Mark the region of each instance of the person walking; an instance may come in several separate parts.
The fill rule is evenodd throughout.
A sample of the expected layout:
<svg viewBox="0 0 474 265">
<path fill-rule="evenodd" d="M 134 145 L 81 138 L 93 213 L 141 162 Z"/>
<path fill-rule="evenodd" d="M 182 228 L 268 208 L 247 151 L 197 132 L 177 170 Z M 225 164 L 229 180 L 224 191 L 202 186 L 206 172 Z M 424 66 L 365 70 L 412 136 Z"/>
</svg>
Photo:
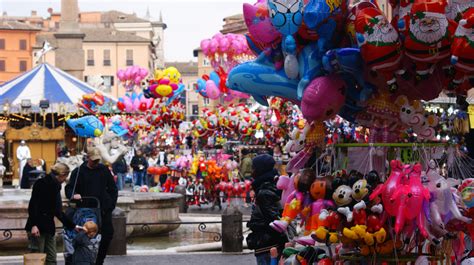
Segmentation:
<svg viewBox="0 0 474 265">
<path fill-rule="evenodd" d="M 135 185 L 140 186 L 142 186 L 146 180 L 144 179 L 146 176 L 146 172 L 148 165 L 147 160 L 143 155 L 141 150 L 136 150 L 136 155 L 132 158 L 131 162 L 131 166 L 133 170 L 133 176 L 135 181 Z"/>
<path fill-rule="evenodd" d="M 112 170 L 113 172 L 117 177 L 116 185 L 118 190 L 123 190 L 124 188 L 125 182 L 125 178 L 128 171 L 128 167 L 125 159 L 124 156 L 121 156 L 120 158 L 115 161 L 112 165 Z"/>
<path fill-rule="evenodd" d="M 69 168 L 66 164 L 60 163 L 56 163 L 51 169 L 51 173 L 42 178 L 38 179 L 33 186 L 28 208 L 28 217 L 25 229 L 27 231 L 30 242 L 30 249 L 34 252 L 46 253 L 46 264 L 57 264 L 56 259 L 57 253 L 56 246 L 54 217 L 57 217 L 64 225 L 70 229 L 74 229 L 76 226 L 73 221 L 64 214 L 62 210 L 62 202 L 60 194 L 61 184 L 65 181 L 69 174 Z"/>
<path fill-rule="evenodd" d="M 104 164 L 100 163 L 101 159 L 100 151 L 95 146 L 88 149 L 86 162 L 81 165 L 72 171 L 70 179 L 65 188 L 66 196 L 72 200 L 81 200 L 82 197 L 94 197 L 100 200 L 101 214 L 101 225 L 98 232 L 102 235 L 96 261 L 96 265 L 102 265 L 106 257 L 106 254 L 113 236 L 114 231 L 112 223 L 112 212 L 116 206 L 118 195 L 118 191 L 112 175 L 109 169 Z"/>
<path fill-rule="evenodd" d="M 275 168 L 275 161 L 273 157 L 267 154 L 263 154 L 255 157 L 252 161 L 252 175 L 254 179 L 252 184 L 252 188 L 255 192 L 256 198 L 252 211 L 250 220 L 246 225 L 253 232 L 247 236 L 247 242 L 249 249 L 254 249 L 257 263 L 257 265 L 270 265 L 271 258 L 270 251 L 271 247 L 276 247 L 281 255 L 285 244 L 288 240 L 287 236 L 272 229 L 269 225 L 273 220 L 277 220 L 281 216 L 282 208 L 280 203 L 281 193 L 276 187 L 275 177 L 279 174 Z"/>
</svg>

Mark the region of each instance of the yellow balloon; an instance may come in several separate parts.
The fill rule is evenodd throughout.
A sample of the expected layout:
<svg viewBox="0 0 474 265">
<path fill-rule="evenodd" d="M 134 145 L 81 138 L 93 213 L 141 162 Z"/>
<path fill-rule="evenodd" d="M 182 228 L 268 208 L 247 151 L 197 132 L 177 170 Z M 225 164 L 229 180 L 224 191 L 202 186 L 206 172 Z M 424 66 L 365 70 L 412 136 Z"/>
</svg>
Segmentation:
<svg viewBox="0 0 474 265">
<path fill-rule="evenodd" d="M 154 79 L 157 80 L 161 80 L 159 79 L 163 78 L 164 74 L 162 70 L 160 70 L 156 69 L 154 73 Z"/>
<path fill-rule="evenodd" d="M 181 79 L 181 75 L 177 68 L 173 67 L 168 67 L 163 71 L 163 75 L 164 77 L 168 77 L 171 83 L 179 84 L 177 83 L 179 83 Z"/>
</svg>

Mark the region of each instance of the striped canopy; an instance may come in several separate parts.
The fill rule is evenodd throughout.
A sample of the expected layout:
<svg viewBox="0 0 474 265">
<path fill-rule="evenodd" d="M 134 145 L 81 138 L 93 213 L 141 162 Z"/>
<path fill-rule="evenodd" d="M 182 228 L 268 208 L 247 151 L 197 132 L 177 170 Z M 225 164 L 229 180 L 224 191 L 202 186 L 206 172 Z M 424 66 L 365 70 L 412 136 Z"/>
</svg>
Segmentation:
<svg viewBox="0 0 474 265">
<path fill-rule="evenodd" d="M 98 90 L 63 71 L 49 64 L 43 63 L 35 67 L 31 70 L 5 83 L 0 86 L 0 105 L 9 104 L 12 112 L 20 106 L 22 100 L 27 99 L 31 100 L 33 111 L 39 110 L 38 103 L 44 99 L 48 99 L 51 107 L 49 111 L 56 112 L 60 106 L 64 107 L 66 112 L 72 112 L 77 111 L 77 103 L 81 100 L 83 95 L 93 93 Z M 105 100 L 104 106 L 112 107 L 117 100 L 110 96 L 104 94 Z"/>
</svg>

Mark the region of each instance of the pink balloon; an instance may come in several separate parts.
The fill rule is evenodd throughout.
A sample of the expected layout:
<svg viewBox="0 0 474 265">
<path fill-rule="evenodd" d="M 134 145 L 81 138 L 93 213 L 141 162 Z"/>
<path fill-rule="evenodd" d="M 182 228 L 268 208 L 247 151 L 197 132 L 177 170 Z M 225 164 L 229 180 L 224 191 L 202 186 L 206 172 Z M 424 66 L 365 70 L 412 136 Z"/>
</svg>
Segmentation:
<svg viewBox="0 0 474 265">
<path fill-rule="evenodd" d="M 140 85 L 143 78 L 140 76 L 136 76 L 134 80 L 135 85 Z"/>
<path fill-rule="evenodd" d="M 121 68 L 119 71 L 118 69 L 116 76 L 117 74 L 117 78 L 121 81 L 124 81 L 124 72 Z"/>
<path fill-rule="evenodd" d="M 123 96 L 125 108 L 126 112 L 133 112 L 133 103 L 130 97 L 126 96 L 124 98 Z"/>
<path fill-rule="evenodd" d="M 230 46 L 229 40 L 226 38 L 224 38 L 220 40 L 219 47 L 219 52 L 224 53 L 226 53 L 228 50 Z"/>
<path fill-rule="evenodd" d="M 131 74 L 130 78 L 131 77 L 130 79 L 135 79 L 139 73 L 139 68 L 136 66 L 131 66 Z"/>
<path fill-rule="evenodd" d="M 204 54 L 207 55 L 209 50 L 210 42 L 210 40 L 208 39 L 204 39 L 206 40 L 202 40 L 200 44 L 201 49 L 202 49 Z"/>
<path fill-rule="evenodd" d="M 139 76 L 143 79 L 148 76 L 148 70 L 145 68 L 140 68 L 139 75 Z"/>
<path fill-rule="evenodd" d="M 220 94 L 220 90 L 219 89 L 216 85 L 212 80 L 208 80 L 207 82 L 206 80 L 206 93 L 208 97 L 209 98 L 214 100 L 219 98 Z"/>
<path fill-rule="evenodd" d="M 139 109 L 140 104 L 140 100 L 139 98 L 135 98 L 133 102 L 133 106 L 131 107 L 133 107 L 133 111 L 138 111 Z"/>
<path fill-rule="evenodd" d="M 346 85 L 343 79 L 342 79 L 337 75 L 330 75 L 316 78 L 308 85 L 303 95 L 301 105 L 301 109 L 304 117 L 305 117 L 309 123 L 316 120 L 321 121 L 334 117 L 339 112 L 340 108 L 344 105 Z"/>
<path fill-rule="evenodd" d="M 216 39 L 212 39 L 209 46 L 209 54 L 213 54 L 216 53 L 219 45 L 217 40 Z"/>
<path fill-rule="evenodd" d="M 129 67 L 128 69 L 127 67 L 124 73 L 124 80 L 130 80 L 132 75 L 131 68 Z"/>
</svg>

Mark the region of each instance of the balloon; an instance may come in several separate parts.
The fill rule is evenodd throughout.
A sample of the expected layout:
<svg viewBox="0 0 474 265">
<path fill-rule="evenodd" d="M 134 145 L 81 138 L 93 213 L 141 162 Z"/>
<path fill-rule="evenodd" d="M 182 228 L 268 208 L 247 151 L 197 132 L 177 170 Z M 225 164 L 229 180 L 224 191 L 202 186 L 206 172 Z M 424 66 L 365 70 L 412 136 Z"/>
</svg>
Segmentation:
<svg viewBox="0 0 474 265">
<path fill-rule="evenodd" d="M 143 79 L 148 76 L 148 70 L 144 68 L 140 68 L 139 73 L 139 77 L 140 75 L 141 79 Z"/>
<path fill-rule="evenodd" d="M 449 88 L 453 90 L 461 87 L 464 95 L 471 87 L 468 81 L 474 74 L 474 48 L 472 44 L 474 38 L 474 4 L 471 3 L 473 6 L 466 10 L 462 16 L 455 34 L 453 44 L 451 47 L 451 62 L 454 66 L 456 70 L 456 74 L 450 84 Z"/>
<path fill-rule="evenodd" d="M 200 46 L 203 51 L 203 53 L 207 55 L 208 53 L 209 46 L 210 44 L 210 40 L 208 39 L 204 39 L 206 40 L 202 40 L 200 44 Z"/>
<path fill-rule="evenodd" d="M 206 93 L 209 98 L 214 100 L 219 98 L 220 94 L 220 90 L 218 89 L 216 85 L 212 80 L 208 80 L 207 82 L 206 80 Z"/>
<path fill-rule="evenodd" d="M 214 71 L 212 71 L 209 75 L 209 79 L 213 81 L 216 85 L 220 83 L 220 78 L 218 74 L 219 73 L 217 73 Z"/>
<path fill-rule="evenodd" d="M 167 67 L 163 72 L 163 76 L 168 78 L 170 83 L 172 83 L 176 84 L 180 82 L 181 78 L 181 73 L 174 67 Z"/>
<path fill-rule="evenodd" d="M 293 1 L 281 2 L 277 0 L 269 0 L 267 2 L 271 20 L 272 25 L 280 32 L 284 35 L 291 35 L 297 32 L 303 21 L 303 17 L 302 12 L 304 3 L 303 0 L 297 0 Z"/>
<path fill-rule="evenodd" d="M 226 85 L 228 88 L 251 95 L 260 105 L 269 106 L 266 97 L 271 96 L 277 96 L 297 101 L 297 88 L 298 80 L 290 80 L 282 70 L 276 71 L 273 65 L 265 55 L 266 54 L 261 54 L 255 61 L 251 61 L 240 64 L 235 67 L 229 72 Z"/>
<path fill-rule="evenodd" d="M 125 105 L 123 101 L 118 101 L 117 103 L 117 107 L 120 111 L 124 111 L 125 109 Z"/>
<path fill-rule="evenodd" d="M 274 28 L 271 23 L 266 3 L 260 1 L 253 5 L 244 2 L 243 9 L 243 13 L 246 25 L 250 34 L 255 41 L 260 42 L 264 44 L 268 44 L 272 43 L 281 37 L 281 33 Z"/>
<path fill-rule="evenodd" d="M 116 75 L 117 75 L 118 78 L 122 83 L 125 79 L 125 74 L 123 70 L 121 68 L 120 70 L 118 70 Z"/>
<path fill-rule="evenodd" d="M 316 78 L 309 84 L 304 93 L 302 102 L 301 103 L 301 110 L 305 119 L 309 122 L 317 120 L 325 120 L 333 117 L 337 114 L 344 103 L 345 99 L 346 84 L 344 82 L 338 75 L 330 75 Z"/>
<path fill-rule="evenodd" d="M 96 137 L 101 136 L 104 130 L 104 126 L 102 123 L 96 116 L 88 115 L 89 116 L 85 116 L 78 118 L 70 118 L 66 120 L 66 122 L 71 128 L 77 136 L 89 138 L 90 137 Z"/>
</svg>

